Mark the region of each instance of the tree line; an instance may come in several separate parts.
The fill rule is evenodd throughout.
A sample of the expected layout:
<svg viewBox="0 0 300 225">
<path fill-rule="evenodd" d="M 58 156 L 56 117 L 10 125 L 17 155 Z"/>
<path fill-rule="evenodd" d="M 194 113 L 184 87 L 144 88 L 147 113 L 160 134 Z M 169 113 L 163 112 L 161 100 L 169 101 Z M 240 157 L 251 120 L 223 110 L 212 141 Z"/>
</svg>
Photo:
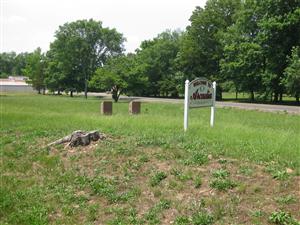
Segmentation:
<svg viewBox="0 0 300 225">
<path fill-rule="evenodd" d="M 46 89 L 56 93 L 67 92 L 72 96 L 74 91 L 78 92 L 84 91 L 87 97 L 87 91 L 111 91 L 116 102 L 121 94 L 144 96 L 180 97 L 183 93 L 184 80 L 199 77 L 205 77 L 218 82 L 217 98 L 221 100 L 223 91 L 236 91 L 236 96 L 241 92 L 249 92 L 252 101 L 256 98 L 277 102 L 281 101 L 284 94 L 292 95 L 299 103 L 300 89 L 300 0 L 207 0 L 205 7 L 196 7 L 190 18 L 190 24 L 185 31 L 175 31 L 167 30 L 152 39 L 143 41 L 138 49 L 133 53 L 125 54 L 124 43 L 125 37 L 115 29 L 103 27 L 101 21 L 89 20 L 80 20 L 61 25 L 55 33 L 55 39 L 50 45 L 50 50 L 43 54 L 39 48 L 31 53 L 22 53 L 18 55 L 11 53 L 0 53 L 0 73 L 2 77 L 6 74 L 23 74 L 29 77 L 32 84 L 40 93 Z"/>
</svg>

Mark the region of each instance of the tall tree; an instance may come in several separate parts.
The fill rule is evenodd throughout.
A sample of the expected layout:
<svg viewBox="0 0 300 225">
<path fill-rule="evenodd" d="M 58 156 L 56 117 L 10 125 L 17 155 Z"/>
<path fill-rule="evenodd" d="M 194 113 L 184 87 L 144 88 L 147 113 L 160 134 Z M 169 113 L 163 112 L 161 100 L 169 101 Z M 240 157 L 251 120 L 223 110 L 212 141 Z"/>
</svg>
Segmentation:
<svg viewBox="0 0 300 225">
<path fill-rule="evenodd" d="M 13 75 L 24 75 L 22 71 L 25 68 L 28 56 L 28 54 L 26 51 L 25 53 L 21 53 L 17 55 L 16 56 L 14 59 L 14 64 L 12 72 Z"/>
<path fill-rule="evenodd" d="M 108 91 L 108 90 L 112 92 L 112 98 L 117 102 L 121 94 L 139 94 L 145 88 L 145 84 L 147 79 L 139 70 L 140 65 L 136 62 L 136 56 L 132 54 L 128 54 L 127 56 L 123 55 L 124 56 L 119 56 L 112 58 L 102 67 L 97 69 L 95 74 L 92 79 L 90 83 L 90 87 L 98 91 Z"/>
<path fill-rule="evenodd" d="M 64 76 L 63 81 L 65 88 L 70 89 L 71 93 L 75 90 L 80 91 L 84 90 L 85 94 L 85 97 L 87 97 L 88 82 L 96 69 L 104 64 L 108 58 L 118 55 L 123 51 L 123 45 L 124 39 L 122 34 L 113 29 L 106 28 L 102 26 L 102 22 L 91 19 L 89 20 L 80 20 L 73 22 L 64 24 L 63 26 L 60 26 L 55 35 L 56 39 L 50 46 L 51 55 L 54 56 L 50 59 L 57 65 L 59 65 L 60 74 Z"/>
<path fill-rule="evenodd" d="M 16 56 L 16 53 L 14 52 L 3 52 L 5 53 L 0 53 L 0 76 L 2 77 L 6 77 L 13 74 L 14 65 L 14 61 Z"/>
<path fill-rule="evenodd" d="M 24 75 L 30 78 L 27 82 L 28 82 L 37 90 L 39 94 L 41 94 L 41 90 L 43 90 L 43 94 L 45 94 L 45 81 L 44 83 L 45 75 L 45 57 L 42 52 L 40 48 L 37 48 L 34 52 L 29 54 L 27 58 L 26 66 L 23 70 Z"/>
<path fill-rule="evenodd" d="M 55 56 L 55 51 L 51 50 L 47 52 L 46 56 L 47 66 L 45 70 L 45 76 L 46 74 L 45 82 L 47 89 L 53 92 L 57 91 L 58 95 L 59 93 L 60 95 L 61 91 L 67 90 L 66 80 L 67 80 L 65 75 L 63 72 L 63 63 L 57 60 Z"/>
<path fill-rule="evenodd" d="M 287 92 L 295 97 L 298 104 L 299 104 L 300 90 L 300 47 L 298 46 L 299 47 L 294 47 L 292 51 L 292 55 L 288 60 L 288 66 L 285 70 L 286 77 L 284 81 L 285 86 L 287 90 Z"/>
<path fill-rule="evenodd" d="M 223 46 L 223 59 L 220 60 L 221 74 L 224 80 L 229 80 L 233 82 L 235 86 L 236 92 L 241 91 L 249 92 L 253 102 L 254 98 L 254 92 L 260 91 L 262 88 L 262 78 L 264 57 L 262 49 L 257 39 L 257 36 L 259 32 L 258 22 L 261 16 L 256 10 L 257 7 L 256 0 L 246 0 L 243 4 L 240 11 L 236 13 L 237 17 L 235 23 L 231 25 L 223 35 L 223 38 L 221 42 Z"/>
<path fill-rule="evenodd" d="M 192 79 L 192 78 L 201 76 L 217 80 L 218 81 L 222 81 L 222 77 L 220 75 L 220 69 L 219 62 L 223 55 L 222 36 L 223 32 L 225 32 L 227 28 L 235 22 L 235 18 L 236 12 L 240 9 L 241 1 L 239 0 L 208 0 L 206 3 L 205 8 L 197 7 L 194 11 L 190 19 L 191 25 L 187 27 L 187 33 L 184 37 L 184 41 L 182 43 L 180 53 L 180 58 L 181 68 L 188 78 Z M 219 98 L 221 97 L 219 93 Z"/>
<path fill-rule="evenodd" d="M 265 85 L 271 88 L 272 92 L 274 92 L 274 101 L 276 102 L 282 99 L 282 95 L 285 87 L 282 81 L 285 79 L 285 75 L 284 71 L 287 66 L 287 62 L 286 57 L 290 55 L 293 46 L 300 46 L 300 0 L 268 0 L 260 1 L 256 0 L 257 9 L 263 17 L 258 21 L 259 33 L 259 42 L 263 49 L 264 55 L 266 59 L 264 77 Z"/>
<path fill-rule="evenodd" d="M 181 39 L 181 31 L 171 31 L 167 30 L 156 37 L 156 38 L 142 42 L 140 48 L 137 52 L 137 56 L 140 62 L 143 63 L 144 67 L 143 73 L 148 77 L 148 86 L 144 93 L 145 95 L 156 96 L 167 96 L 171 95 L 172 96 L 177 97 L 181 89 L 182 81 L 183 76 L 178 69 L 176 58 L 177 58 L 179 50 L 179 43 Z"/>
<path fill-rule="evenodd" d="M 221 62 L 222 73 L 224 74 L 226 78 L 234 82 L 236 90 L 236 92 L 241 91 L 245 91 L 250 93 L 251 99 L 254 102 L 254 93 L 261 90 L 261 72 L 262 52 L 260 46 L 254 43 L 248 42 L 243 42 L 239 44 L 237 43 L 225 47 L 225 58 Z"/>
</svg>

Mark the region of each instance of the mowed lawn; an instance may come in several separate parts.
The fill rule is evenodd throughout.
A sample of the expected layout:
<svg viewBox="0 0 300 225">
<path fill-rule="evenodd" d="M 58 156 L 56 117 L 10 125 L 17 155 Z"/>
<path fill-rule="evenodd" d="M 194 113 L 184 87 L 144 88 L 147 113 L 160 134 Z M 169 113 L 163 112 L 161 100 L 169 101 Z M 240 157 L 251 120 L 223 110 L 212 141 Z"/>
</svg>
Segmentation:
<svg viewBox="0 0 300 225">
<path fill-rule="evenodd" d="M 100 114 L 100 99 L 90 98 L 86 100 L 81 97 L 22 95 L 3 95 L 1 97 L 1 160 L 0 223 L 5 224 L 269 224 L 296 224 L 300 217 L 299 201 L 300 147 L 300 116 L 233 109 L 217 109 L 214 129 L 209 126 L 210 108 L 190 109 L 189 132 L 183 133 L 183 104 L 142 103 L 142 114 L 135 116 L 128 115 L 128 102 L 114 103 L 112 116 L 104 116 Z M 108 135 L 105 141 L 94 143 L 90 146 L 71 149 L 61 146 L 46 148 L 47 144 L 76 130 L 98 130 Z"/>
</svg>

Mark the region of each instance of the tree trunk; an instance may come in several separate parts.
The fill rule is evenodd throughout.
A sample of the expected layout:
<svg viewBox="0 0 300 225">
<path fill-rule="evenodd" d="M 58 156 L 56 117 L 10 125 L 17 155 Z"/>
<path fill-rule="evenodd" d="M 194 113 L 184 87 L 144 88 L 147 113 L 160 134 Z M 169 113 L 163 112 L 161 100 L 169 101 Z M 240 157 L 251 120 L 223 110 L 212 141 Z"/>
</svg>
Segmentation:
<svg viewBox="0 0 300 225">
<path fill-rule="evenodd" d="M 299 105 L 299 93 L 296 93 L 295 97 L 296 99 L 296 101 Z"/>
<path fill-rule="evenodd" d="M 40 93 L 41 95 L 41 89 L 39 87 L 37 90 L 39 95 Z"/>
<path fill-rule="evenodd" d="M 116 103 L 117 101 L 118 103 L 118 100 L 120 96 L 120 92 L 117 86 L 114 86 L 112 89 L 112 97 Z"/>
<path fill-rule="evenodd" d="M 118 90 L 117 99 L 119 100 L 121 94 L 121 90 Z"/>
<path fill-rule="evenodd" d="M 55 145 L 63 144 L 69 142 L 68 145 L 68 146 L 73 147 L 79 146 L 80 145 L 85 146 L 90 144 L 92 140 L 93 141 L 102 140 L 106 138 L 106 134 L 102 134 L 97 131 L 85 132 L 86 131 L 77 130 L 79 131 L 75 131 L 71 134 L 55 141 L 47 145 L 49 147 Z"/>
<path fill-rule="evenodd" d="M 254 93 L 254 91 L 252 89 L 250 95 L 251 93 L 251 101 L 253 102 L 255 98 Z"/>
<path fill-rule="evenodd" d="M 217 101 L 221 101 L 222 99 L 222 88 L 219 86 L 217 86 L 216 93 L 216 99 Z"/>
<path fill-rule="evenodd" d="M 61 94 L 59 89 L 58 91 L 58 95 L 60 95 Z"/>
<path fill-rule="evenodd" d="M 85 91 L 84 89 L 85 95 L 86 100 L 87 98 L 87 93 L 88 85 L 87 78 L 85 78 Z"/>
<path fill-rule="evenodd" d="M 282 102 L 283 98 L 283 93 L 281 91 L 279 101 Z"/>
<path fill-rule="evenodd" d="M 70 93 L 70 97 L 73 97 L 73 90 L 71 90 Z"/>
<path fill-rule="evenodd" d="M 235 95 L 236 93 L 236 95 L 235 99 L 238 100 L 238 91 L 236 91 Z"/>
<path fill-rule="evenodd" d="M 274 95 L 274 102 L 278 102 L 278 92 L 275 92 Z"/>
<path fill-rule="evenodd" d="M 45 93 L 46 89 L 44 87 L 43 89 L 43 95 L 45 95 Z"/>
</svg>

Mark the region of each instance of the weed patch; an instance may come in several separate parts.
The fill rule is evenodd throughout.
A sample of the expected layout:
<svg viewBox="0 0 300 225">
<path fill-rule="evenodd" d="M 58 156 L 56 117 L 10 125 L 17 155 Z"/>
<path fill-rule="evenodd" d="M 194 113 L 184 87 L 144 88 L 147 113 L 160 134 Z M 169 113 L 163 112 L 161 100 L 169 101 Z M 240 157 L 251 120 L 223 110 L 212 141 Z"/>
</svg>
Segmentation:
<svg viewBox="0 0 300 225">
<path fill-rule="evenodd" d="M 195 225 L 209 225 L 213 224 L 213 216 L 208 213 L 204 211 L 196 213 L 192 216 L 192 224 Z"/>
<path fill-rule="evenodd" d="M 195 188 L 200 188 L 202 184 L 202 180 L 200 176 L 199 175 L 195 177 L 194 180 L 194 184 Z"/>
<path fill-rule="evenodd" d="M 167 178 L 167 174 L 166 173 L 161 171 L 162 172 L 157 172 L 152 176 L 150 180 L 150 184 L 152 187 L 156 186 L 163 180 Z"/>
<path fill-rule="evenodd" d="M 116 181 L 112 179 L 108 179 L 100 176 L 95 178 L 91 181 L 91 187 L 94 193 L 101 196 L 106 197 L 108 201 L 112 203 L 119 202 L 126 202 L 131 199 L 140 194 L 140 192 L 138 189 L 134 188 L 126 192 L 122 193 L 118 193 L 117 188 L 117 183 Z"/>
<path fill-rule="evenodd" d="M 288 195 L 284 196 L 275 198 L 277 203 L 282 204 L 289 204 L 296 203 L 296 198 L 292 195 Z"/>
<path fill-rule="evenodd" d="M 192 152 L 190 157 L 188 159 L 184 160 L 184 164 L 187 165 L 201 166 L 202 165 L 208 162 L 208 158 L 207 155 L 200 152 Z"/>
<path fill-rule="evenodd" d="M 147 222 L 148 220 L 149 224 L 159 224 L 160 222 L 160 218 L 159 218 L 161 214 L 164 210 L 169 209 L 171 205 L 171 202 L 168 200 L 162 199 L 153 207 L 146 213 L 144 217 Z"/>
<path fill-rule="evenodd" d="M 226 190 L 231 189 L 237 186 L 237 184 L 233 181 L 229 179 L 220 179 L 216 178 L 218 179 L 213 179 L 210 183 L 210 187 L 218 190 L 219 191 L 228 191 Z"/>
<path fill-rule="evenodd" d="M 273 212 L 269 218 L 269 220 L 275 224 L 282 225 L 299 225 L 300 223 L 300 221 L 295 220 L 290 214 L 283 211 L 276 211 L 278 212 Z"/>
<path fill-rule="evenodd" d="M 285 171 L 276 171 L 272 173 L 273 178 L 277 180 L 287 180 L 289 176 L 287 172 Z"/>
<path fill-rule="evenodd" d="M 221 179 L 225 179 L 225 178 L 229 177 L 230 174 L 227 170 L 223 169 L 218 169 L 220 170 L 216 170 L 212 172 L 212 176 L 215 178 Z"/>
</svg>

